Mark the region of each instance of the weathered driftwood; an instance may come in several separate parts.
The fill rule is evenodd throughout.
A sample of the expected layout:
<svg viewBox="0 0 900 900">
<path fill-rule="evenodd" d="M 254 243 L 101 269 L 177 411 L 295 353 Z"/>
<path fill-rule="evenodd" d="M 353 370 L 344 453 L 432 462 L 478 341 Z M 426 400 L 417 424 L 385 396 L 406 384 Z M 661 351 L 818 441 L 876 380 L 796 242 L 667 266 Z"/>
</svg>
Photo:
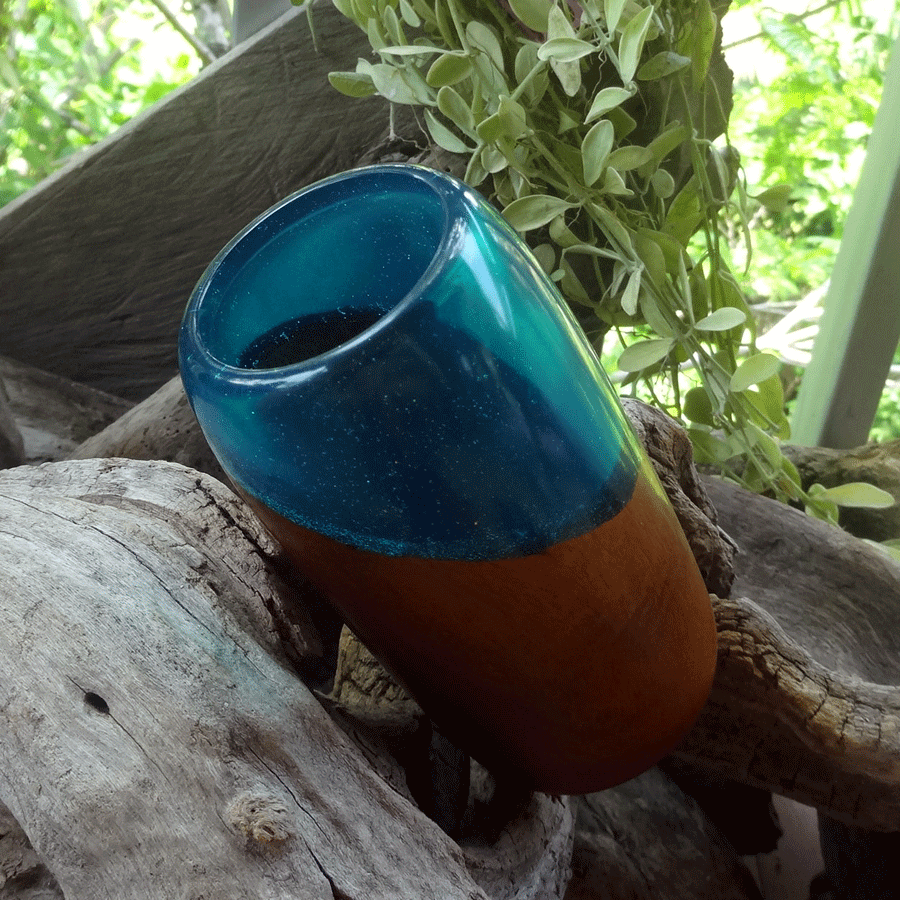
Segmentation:
<svg viewBox="0 0 900 900">
<path fill-rule="evenodd" d="M 5 573 L 0 604 L 0 794 L 69 899 L 107 896 L 145 898 L 190 896 L 300 898 L 485 898 L 467 871 L 459 847 L 400 794 L 386 784 L 290 669 L 267 610 L 280 588 L 268 562 L 274 549 L 242 505 L 219 482 L 171 463 L 87 460 L 8 470 L 0 475 L 0 555 Z"/>
<path fill-rule="evenodd" d="M 223 481 L 226 477 L 198 426 L 183 389 L 180 377 L 176 376 L 143 401 L 135 406 L 102 430 L 94 434 L 68 453 L 66 458 L 75 459 L 118 457 L 135 459 L 172 461 L 210 474 Z"/>
<path fill-rule="evenodd" d="M 292 11 L 208 67 L 194 81 L 169 96 L 0 212 L 0 316 L 3 320 L 0 353 L 132 400 L 141 400 L 174 374 L 177 327 L 192 286 L 219 249 L 257 214 L 302 185 L 346 168 L 387 129 L 387 107 L 349 99 L 329 87 L 327 72 L 350 68 L 371 51 L 365 34 L 340 15 L 330 2 L 318 2 L 314 11 L 318 51 L 311 44 L 305 11 Z"/>
<path fill-rule="evenodd" d="M 672 504 L 710 593 L 726 597 L 730 594 L 734 573 L 734 558 L 736 547 L 726 531 L 720 528 L 715 507 L 707 497 L 693 463 L 693 451 L 687 433 L 663 412 L 639 401 L 623 398 L 623 406 Z"/>
<path fill-rule="evenodd" d="M 759 890 L 749 871 L 735 851 L 689 798 L 658 769 L 654 768 L 628 783 L 604 792 L 580 798 L 578 802 L 572 879 L 565 900 L 710 900 L 762 900 Z"/>
<path fill-rule="evenodd" d="M 33 367 L 0 356 L 0 381 L 8 398 L 8 410 L 22 440 L 21 458 L 17 461 L 31 464 L 61 459 L 71 452 L 81 443 L 123 415 L 132 406 L 130 402 Z"/>
<path fill-rule="evenodd" d="M 19 465 L 24 462 L 24 443 L 10 407 L 9 398 L 3 381 L 0 377 L 0 468 L 4 468 Z"/>
<path fill-rule="evenodd" d="M 220 562 L 231 557 L 228 543 L 222 540 L 222 522 L 210 533 L 206 523 L 195 523 L 202 536 L 196 546 L 191 533 L 193 510 L 186 510 L 185 499 L 166 482 L 174 473 L 186 473 L 182 468 L 155 468 L 161 464 L 145 463 L 155 472 L 153 490 L 168 497 L 165 506 L 143 496 L 123 496 L 121 480 L 130 465 L 118 459 L 105 464 L 90 460 L 73 466 L 100 467 L 114 483 L 97 490 L 99 478 L 94 478 L 88 496 L 78 486 L 69 468 L 46 467 L 42 470 L 18 470 L 7 474 L 19 485 L 23 478 L 31 486 L 41 471 L 40 484 L 55 474 L 64 483 L 59 492 L 75 494 L 79 499 L 64 496 L 48 503 L 40 489 L 31 498 L 30 503 L 52 518 L 52 526 L 38 524 L 28 529 L 29 534 L 53 535 L 51 542 L 55 547 L 61 539 L 66 543 L 69 552 L 88 560 L 89 582 L 81 587 L 91 592 L 91 603 L 98 603 L 95 581 L 99 578 L 101 584 L 111 580 L 104 566 L 114 569 L 115 589 L 139 598 L 143 587 L 137 584 L 131 592 L 118 554 L 130 559 L 137 553 L 146 569 L 146 578 L 153 581 L 148 561 L 154 561 L 167 534 L 159 528 L 161 519 L 171 520 L 166 528 L 179 531 L 179 553 L 187 554 L 195 571 L 187 578 L 178 579 L 177 573 L 167 573 L 170 581 L 185 581 L 198 587 L 197 568 L 204 570 L 204 580 L 209 576 L 208 587 L 232 599 L 228 609 L 235 612 L 246 602 L 246 584 L 228 594 L 207 568 L 206 554 L 214 552 Z M 474 764 L 473 790 L 463 797 L 462 821 L 457 821 L 460 859 L 472 879 L 491 897 L 539 898 L 561 896 L 568 880 L 573 834 L 573 818 L 570 802 L 531 794 L 517 786 L 506 784 L 500 772 L 498 782 Z M 422 754 L 417 758 L 416 742 L 409 740 L 409 728 L 398 721 L 396 710 L 378 713 L 378 708 L 387 709 L 380 699 L 394 700 L 399 699 L 385 680 L 389 677 L 370 657 L 366 661 L 364 648 L 346 641 L 340 671 L 333 695 L 340 709 L 329 703 L 332 715 L 351 739 L 349 746 L 356 748 L 370 768 L 371 772 L 401 798 L 412 801 L 411 781 L 423 764 Z M 171 423 L 183 406 L 183 397 L 169 384 L 152 398 L 129 411 L 115 427 L 110 427 L 91 441 L 97 452 L 105 450 L 118 455 L 124 452 L 143 454 L 152 452 L 180 454 L 191 438 Z M 286 664 L 285 649 L 295 663 L 298 657 L 314 656 L 322 652 L 321 640 L 306 618 L 295 616 L 292 622 L 286 621 L 286 611 L 295 604 L 284 602 L 283 572 L 266 557 L 262 564 L 268 579 L 268 595 L 261 605 L 258 593 L 250 602 L 251 635 L 261 628 L 260 640 L 282 669 Z M 19 888 L 23 884 L 41 884 L 45 898 L 64 896 L 39 858 L 34 855 L 21 831 L 10 825 L 7 835 L 0 838 L 9 858 L 9 897 L 24 898 Z M 146 671 L 131 672 L 127 678 L 120 675 L 106 677 L 118 686 L 119 696 L 95 679 L 85 690 L 90 699 L 87 708 L 76 702 L 68 711 L 74 716 L 76 734 L 83 734 L 81 716 L 96 714 L 103 718 L 103 703 L 109 706 L 109 716 L 116 716 L 122 702 L 122 690 L 141 682 L 147 677 Z M 79 550 L 79 542 L 60 526 L 60 511 L 53 508 L 56 501 L 75 504 L 78 509 L 87 501 L 92 515 L 87 522 L 71 511 L 67 527 L 82 535 L 87 531 L 89 544 L 106 531 L 115 535 L 110 545 L 115 553 L 104 563 Z M 4 785 L 15 785 L 13 796 L 26 803 L 33 799 L 18 778 L 22 767 L 37 772 L 27 784 L 33 785 L 47 774 L 48 761 L 35 761 L 27 756 L 19 759 L 19 767 L 3 767 L 7 774 Z M 127 797 L 125 816 L 135 816 L 141 799 L 128 788 L 127 776 L 119 776 L 118 790 L 107 796 L 110 807 Z M 220 516 L 226 523 L 231 519 L 244 530 L 248 524 L 233 509 L 241 504 L 215 482 L 207 480 L 205 489 L 211 497 L 217 490 L 229 500 Z M 31 810 L 32 818 L 16 809 L 29 826 L 29 832 L 38 834 L 36 843 L 46 852 L 55 872 L 57 867 L 53 853 L 59 848 L 51 842 L 49 852 L 41 841 L 42 830 L 36 810 Z M 640 846 L 644 820 L 637 818 L 632 829 L 622 826 L 617 839 L 629 846 Z M 95 628 L 92 638 L 94 658 L 120 657 L 131 665 L 131 655 L 102 645 Z M 694 859 L 705 850 L 705 843 L 698 846 L 683 844 L 669 860 L 670 867 L 680 866 L 684 855 Z M 265 546 L 265 538 L 251 528 L 249 546 L 238 546 L 236 553 L 259 557 L 259 546 Z M 680 804 L 667 803 L 666 816 L 673 821 L 692 814 L 688 800 Z M 403 718 L 421 723 L 425 717 L 408 697 Z M 190 718 L 191 712 L 169 682 L 168 696 L 178 705 L 180 715 Z M 452 776 L 460 753 L 445 743 L 442 751 L 456 756 L 438 776 Z M 432 812 L 442 813 L 446 824 L 453 824 L 447 816 L 447 797 L 440 797 L 432 804 Z M 129 715 L 140 723 L 141 745 L 160 737 L 155 734 L 147 737 L 141 715 L 132 711 Z M 153 709 L 163 731 L 170 732 L 162 707 Z M 72 589 L 68 598 L 70 606 L 81 608 L 77 590 Z M 128 527 L 121 526 L 124 511 L 138 519 Z M 596 803 L 616 802 L 616 794 L 607 792 Z M 57 786 L 56 800 L 68 803 L 63 787 Z M 31 407 L 25 405 L 21 422 L 27 428 Z M 47 748 L 31 743 L 31 752 L 39 757 Z M 57 734 L 67 734 L 73 723 L 62 726 L 57 720 Z M 70 821 L 85 815 L 76 802 Z M 207 729 L 215 731 L 211 713 L 206 709 Z M 135 735 L 132 719 L 125 719 L 121 724 Z M 106 522 L 106 503 L 112 503 L 112 521 Z M 336 779 L 340 780 L 343 763 L 336 759 Z M 70 575 L 68 582 L 56 585 L 63 592 L 77 575 Z M 581 863 L 582 875 L 590 879 L 586 866 L 586 855 Z M 238 533 L 238 544 L 248 544 L 243 530 Z M 385 740 L 386 731 L 400 736 L 401 740 Z M 153 534 L 153 547 L 144 546 L 149 532 Z M 105 742 L 109 740 L 109 733 L 103 732 L 95 736 Z M 170 741 L 178 741 L 178 729 L 168 735 Z M 199 476 L 190 473 L 192 492 Z M 227 722 L 219 725 L 219 730 L 231 733 Z M 165 680 L 155 671 L 154 686 Z M 4 601 L 0 607 L 9 613 L 11 603 Z M 46 683 L 44 679 L 32 681 L 43 689 Z M 108 812 L 107 826 L 115 817 L 115 812 Z M 137 818 L 143 823 L 149 813 L 143 812 Z M 186 602 L 179 595 L 173 598 L 173 603 Z M 46 702 L 39 690 L 36 703 Z M 22 591 L 15 593 L 16 602 L 21 602 Z M 212 510 L 203 507 L 203 515 L 212 515 Z M 636 870 L 630 874 L 637 878 L 644 877 Z M 79 853 L 68 846 L 73 858 Z M 94 608 L 89 604 L 86 610 L 89 616 Z M 104 862 L 98 858 L 97 867 L 103 868 Z M 64 616 L 59 629 L 66 629 Z M 157 883 L 166 875 L 158 872 Z M 131 607 L 141 609 L 143 604 L 139 602 Z M 126 828 L 124 822 L 118 821 L 118 828 Z M 270 744 L 276 739 L 270 733 L 268 740 Z M 722 888 L 721 896 L 732 896 Z M 214 765 L 204 758 L 203 766 Z M 257 557 L 251 566 L 260 566 Z M 659 893 L 658 897 L 665 900 L 667 894 Z M 264 605 L 266 618 L 260 619 Z M 84 445 L 75 452 L 86 452 Z M 140 664 L 147 661 L 139 654 Z M 32 661 L 39 667 L 43 660 Z M 208 824 L 201 819 L 198 827 Z M 277 646 L 273 642 L 278 631 Z M 681 894 L 672 893 L 672 900 Z M 316 773 L 306 773 L 309 779 Z M 215 695 L 208 702 L 215 703 Z"/>
<path fill-rule="evenodd" d="M 848 824 L 879 830 L 900 831 L 900 566 L 883 552 L 837 528 L 713 478 L 703 480 L 723 526 L 739 545 L 732 599 L 715 602 L 720 639 L 720 665 L 711 700 L 677 754 L 693 764 L 807 803 Z"/>
<path fill-rule="evenodd" d="M 728 594 L 733 564 L 741 574 L 729 598 L 715 601 L 720 635 L 720 663 L 713 698 L 679 754 L 707 771 L 781 793 L 824 810 L 845 821 L 872 828 L 900 829 L 900 744 L 896 695 L 900 677 L 900 568 L 885 555 L 847 533 L 778 504 L 716 480 L 705 480 L 706 496 L 690 463 L 689 445 L 683 432 L 668 418 L 640 403 L 624 403 L 671 497 L 710 587 Z M 152 423 L 133 418 L 130 426 L 154 441 L 155 450 L 165 455 L 166 445 L 155 438 Z M 178 406 L 177 392 L 169 393 L 169 405 Z"/>
<path fill-rule="evenodd" d="M 682 433 L 666 418 L 637 404 L 625 404 L 676 506 L 698 556 L 708 554 L 707 578 L 727 587 L 734 548 L 715 522 L 715 515 L 739 548 L 734 596 L 754 598 L 717 602 L 722 659 L 712 700 L 674 762 L 784 793 L 858 825 L 887 829 L 898 828 L 897 713 L 891 704 L 897 681 L 895 633 L 889 599 L 897 596 L 898 569 L 877 551 L 838 530 L 721 482 L 705 481 L 711 505 L 686 456 Z M 518 887 L 541 879 L 561 890 L 572 827 L 569 809 L 540 796 L 500 812 L 500 834 L 514 834 L 513 853 L 504 855 L 495 840 L 479 851 L 471 827 L 473 789 L 453 859 L 490 895 L 511 878 Z M 198 465 L 207 466 L 178 386 L 172 382 L 92 440 L 95 454 L 179 456 L 190 446 Z M 345 709 L 330 709 L 350 739 L 346 744 L 369 768 L 369 774 L 414 809 L 409 746 L 406 759 L 379 726 L 335 690 Z M 322 653 L 322 641 L 302 613 L 287 621 L 283 579 L 274 559 L 263 560 L 264 577 L 274 584 L 265 615 L 249 626 L 279 670 L 285 669 L 287 656 L 313 658 Z M 134 558 L 135 536 L 157 530 L 172 504 L 179 522 L 186 518 L 178 491 L 159 503 L 131 505 L 136 521 L 126 530 L 112 526 L 126 560 Z M 70 558 L 73 551 L 58 511 L 45 508 L 54 526 L 33 527 L 21 544 L 45 541 Z M 223 543 L 215 533 L 210 544 L 182 539 L 179 551 L 189 557 L 222 551 Z M 72 498 L 69 475 L 54 502 L 86 506 L 102 518 L 108 497 L 93 503 Z M 0 796 L 28 799 L 16 770 L 5 768 Z M 17 423 L 27 432 L 36 404 L 21 404 Z M 83 715 L 104 713 L 75 706 L 75 735 L 84 738 Z M 228 516 L 242 507 L 224 488 L 209 480 L 227 501 Z M 573 883 L 573 897 L 596 877 L 584 871 Z M 147 673 L 120 676 L 114 687 L 142 682 Z M 87 522 L 76 526 L 98 537 L 110 528 Z M 23 472 L 50 472 L 53 468 L 6 472 L 20 486 Z M 104 700 L 117 715 L 105 692 L 84 685 L 83 690 Z M 234 610 L 246 602 L 246 585 L 234 595 Z M 362 697 L 374 695 L 370 683 L 357 677 Z M 259 612 L 259 584 L 254 586 L 250 609 Z M 606 863 L 614 868 L 622 862 L 620 846 Z M 98 571 L 91 570 L 91 591 L 96 603 Z M 19 854 L 17 868 L 39 873 Z M 122 516 L 122 501 L 115 501 L 110 514 Z M 128 465 L 117 460 L 108 464 L 111 473 Z M 59 846 L 51 842 L 48 859 L 54 862 Z M 365 671 L 358 658 L 346 671 Z M 67 588 L 57 577 L 51 595 Z M 251 556 L 254 542 L 266 540 L 252 529 Z M 41 572 L 51 582 L 49 559 Z M 120 582 L 121 561 L 111 563 Z M 130 795 L 124 782 L 115 797 Z M 141 802 L 131 797 L 130 817 Z M 74 422 L 78 410 L 70 405 L 68 414 Z M 143 829 L 146 811 L 136 817 Z M 32 549 L 26 562 L 41 556 Z M 92 735 L 107 742 L 108 732 Z M 128 594 L 128 581 L 116 584 Z M 192 590 L 202 580 L 193 575 Z M 85 445 L 70 452 L 85 454 Z M 69 734 L 69 725 L 55 733 Z"/>
<path fill-rule="evenodd" d="M 490 897 L 562 897 L 569 880 L 575 819 L 570 799 L 536 794 L 500 773 L 490 774 L 433 729 L 423 710 L 346 627 L 342 632 L 334 686 L 327 698 L 328 708 L 344 722 L 364 725 L 370 740 L 373 735 L 387 746 L 388 754 L 380 753 L 378 765 L 389 755 L 401 762 L 407 787 L 421 807 L 460 843 L 471 875 Z"/>
</svg>

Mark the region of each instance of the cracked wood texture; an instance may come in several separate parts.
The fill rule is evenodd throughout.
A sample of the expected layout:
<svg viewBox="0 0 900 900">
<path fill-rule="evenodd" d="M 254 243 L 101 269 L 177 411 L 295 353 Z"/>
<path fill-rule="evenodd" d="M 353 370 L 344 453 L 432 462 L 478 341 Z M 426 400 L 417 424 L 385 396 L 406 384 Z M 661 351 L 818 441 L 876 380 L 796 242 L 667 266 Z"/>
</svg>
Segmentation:
<svg viewBox="0 0 900 900">
<path fill-rule="evenodd" d="M 11 469 L 0 474 L 0 556 L 5 574 L 0 605 L 0 794 L 57 881 L 66 900 L 185 898 L 312 900 L 404 900 L 483 900 L 486 896 L 468 874 L 460 848 L 376 773 L 290 669 L 268 612 L 279 589 L 268 563 L 274 548 L 242 505 L 220 482 L 172 463 L 86 460 Z"/>
<path fill-rule="evenodd" d="M 371 53 L 365 34 L 338 13 L 331 3 L 318 0 L 314 13 L 319 52 L 312 47 L 305 12 L 293 10 L 204 70 L 194 81 L 167 97 L 0 212 L 0 281 L 1 353 L 118 396 L 140 401 L 175 373 L 177 329 L 190 292 L 202 272 L 226 242 L 258 214 L 303 185 L 346 168 L 388 128 L 388 110 L 381 104 L 355 101 L 336 92 L 327 82 L 327 72 L 354 68 L 357 58 Z"/>
<path fill-rule="evenodd" d="M 900 566 L 883 552 L 835 527 L 716 479 L 703 480 L 721 523 L 739 547 L 732 598 L 715 602 L 720 644 L 719 668 L 712 696 L 697 724 L 677 752 L 690 763 L 804 802 L 847 824 L 882 831 L 900 831 Z"/>
<path fill-rule="evenodd" d="M 900 567 L 880 551 L 840 529 L 716 479 L 700 479 L 692 465 L 688 437 L 669 417 L 634 400 L 623 404 L 666 489 L 710 589 L 732 599 L 714 599 L 720 646 L 718 670 L 711 700 L 676 755 L 681 768 L 720 775 L 791 797 L 852 825 L 889 831 L 900 827 Z M 152 454 L 174 459 L 182 452 L 194 422 L 183 432 L 166 424 L 183 406 L 178 391 L 172 384 L 161 390 L 165 400 L 153 396 L 129 413 L 127 428 L 110 427 L 88 445 L 97 455 Z"/>
</svg>

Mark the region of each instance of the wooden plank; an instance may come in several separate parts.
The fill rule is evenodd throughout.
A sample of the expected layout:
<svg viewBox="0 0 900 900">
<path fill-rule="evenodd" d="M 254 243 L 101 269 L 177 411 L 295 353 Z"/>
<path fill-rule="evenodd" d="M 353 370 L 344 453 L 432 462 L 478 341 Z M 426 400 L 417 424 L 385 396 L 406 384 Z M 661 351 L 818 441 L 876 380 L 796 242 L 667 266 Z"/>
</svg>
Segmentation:
<svg viewBox="0 0 900 900">
<path fill-rule="evenodd" d="M 371 53 L 365 35 L 327 3 L 319 2 L 314 10 L 319 53 L 310 42 L 305 10 L 292 10 L 213 64 L 188 85 L 168 97 L 0 212 L 0 354 L 129 399 L 142 399 L 175 374 L 177 328 L 190 291 L 203 270 L 228 239 L 272 203 L 315 179 L 353 166 L 359 154 L 387 130 L 388 112 L 384 102 L 353 100 L 336 93 L 326 81 L 329 70 L 354 68 L 356 58 Z"/>
<path fill-rule="evenodd" d="M 900 40 L 895 45 L 884 79 L 883 95 L 830 283 L 812 358 L 804 375 L 792 421 L 792 441 L 796 444 L 850 449 L 866 442 L 900 337 L 900 143 L 896 138 L 900 127 Z"/>
</svg>

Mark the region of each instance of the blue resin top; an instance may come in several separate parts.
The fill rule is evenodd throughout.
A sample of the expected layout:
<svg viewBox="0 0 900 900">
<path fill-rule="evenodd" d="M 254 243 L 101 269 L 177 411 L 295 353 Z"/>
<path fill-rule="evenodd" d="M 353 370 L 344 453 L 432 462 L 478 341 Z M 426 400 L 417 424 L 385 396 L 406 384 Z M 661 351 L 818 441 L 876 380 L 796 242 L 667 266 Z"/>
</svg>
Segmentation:
<svg viewBox="0 0 900 900">
<path fill-rule="evenodd" d="M 226 471 L 245 490 L 288 519 L 348 544 L 385 554 L 458 559 L 491 559 L 537 552 L 565 538 L 577 536 L 615 515 L 630 498 L 640 460 L 635 441 L 599 362 L 558 292 L 515 233 L 480 195 L 449 176 L 423 168 L 397 165 L 357 170 L 318 183 L 282 201 L 241 232 L 215 259 L 192 294 L 180 335 L 180 362 L 185 388 L 207 438 Z M 282 355 L 266 356 L 266 346 L 280 341 Z M 291 342 L 305 334 L 303 349 Z"/>
</svg>

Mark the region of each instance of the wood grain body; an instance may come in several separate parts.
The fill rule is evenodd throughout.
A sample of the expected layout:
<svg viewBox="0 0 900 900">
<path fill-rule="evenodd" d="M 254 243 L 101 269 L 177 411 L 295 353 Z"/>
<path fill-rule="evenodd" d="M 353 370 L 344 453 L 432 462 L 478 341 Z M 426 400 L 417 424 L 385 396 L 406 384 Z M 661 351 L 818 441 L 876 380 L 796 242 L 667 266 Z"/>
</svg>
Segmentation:
<svg viewBox="0 0 900 900">
<path fill-rule="evenodd" d="M 336 604 L 359 636 L 451 737 L 486 765 L 521 770 L 536 788 L 550 793 L 585 793 L 634 777 L 671 749 L 691 726 L 708 696 L 715 670 L 716 631 L 709 597 L 681 530 L 652 473 L 646 468 L 640 475 L 631 501 L 617 516 L 589 532 L 533 555 L 490 561 L 462 561 L 383 556 L 350 547 L 293 524 L 249 497 L 255 512 L 303 572 Z"/>
</svg>

